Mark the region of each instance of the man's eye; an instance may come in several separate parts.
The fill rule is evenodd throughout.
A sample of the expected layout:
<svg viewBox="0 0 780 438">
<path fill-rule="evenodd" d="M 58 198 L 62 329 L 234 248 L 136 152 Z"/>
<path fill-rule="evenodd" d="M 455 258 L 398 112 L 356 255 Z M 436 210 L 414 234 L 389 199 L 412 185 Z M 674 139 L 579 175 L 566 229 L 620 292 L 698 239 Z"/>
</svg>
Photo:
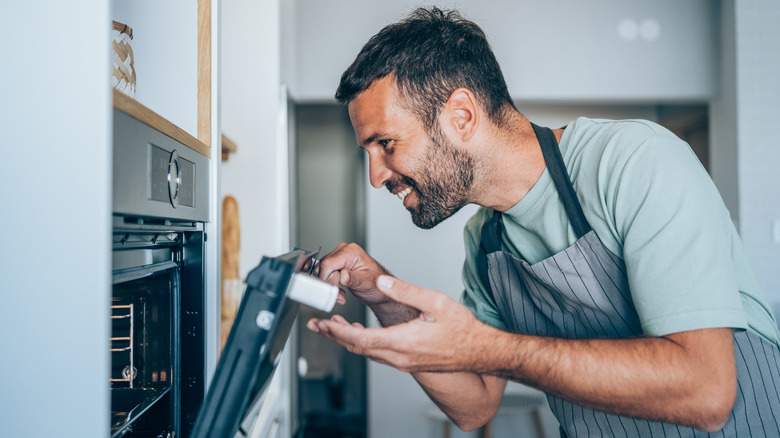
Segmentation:
<svg viewBox="0 0 780 438">
<path fill-rule="evenodd" d="M 384 140 L 379 140 L 378 142 L 382 147 L 386 148 L 391 141 L 390 139 L 382 139 Z"/>
</svg>

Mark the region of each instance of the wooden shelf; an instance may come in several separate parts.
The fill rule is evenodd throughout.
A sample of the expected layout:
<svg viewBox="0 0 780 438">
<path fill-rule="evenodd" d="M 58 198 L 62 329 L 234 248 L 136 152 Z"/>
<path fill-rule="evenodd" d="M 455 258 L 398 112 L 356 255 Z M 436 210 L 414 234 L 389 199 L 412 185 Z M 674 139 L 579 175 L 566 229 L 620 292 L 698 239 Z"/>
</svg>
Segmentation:
<svg viewBox="0 0 780 438">
<path fill-rule="evenodd" d="M 154 128 L 203 155 L 210 159 L 211 156 L 210 146 L 202 142 L 166 119 L 143 105 L 134 99 L 115 89 L 113 91 L 113 107 Z"/>
<path fill-rule="evenodd" d="M 223 133 L 221 135 L 221 142 L 222 146 L 221 155 L 221 159 L 223 162 L 228 160 L 230 154 L 237 152 L 237 146 L 235 142 Z"/>
</svg>

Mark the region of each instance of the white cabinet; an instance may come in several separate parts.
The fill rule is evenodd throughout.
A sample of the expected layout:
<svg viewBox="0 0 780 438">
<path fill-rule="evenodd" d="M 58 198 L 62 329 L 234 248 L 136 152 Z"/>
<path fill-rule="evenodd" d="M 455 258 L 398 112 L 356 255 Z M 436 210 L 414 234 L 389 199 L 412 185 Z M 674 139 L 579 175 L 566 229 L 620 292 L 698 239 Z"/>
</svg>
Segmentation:
<svg viewBox="0 0 780 438">
<path fill-rule="evenodd" d="M 454 6 L 481 26 L 487 35 L 501 66 L 513 98 L 520 101 L 652 102 L 705 101 L 716 94 L 719 87 L 719 3 L 706 0 L 677 1 L 673 0 L 593 0 L 585 2 L 576 0 L 540 1 L 532 0 L 460 0 Z M 367 40 L 384 26 L 403 17 L 421 2 L 387 2 L 376 0 L 297 0 L 295 15 L 293 78 L 290 91 L 298 101 L 332 101 L 341 75 Z"/>
<path fill-rule="evenodd" d="M 98 0 L 77 0 L 65 2 L 5 2 L 0 17 L 0 52 L 4 55 L 0 71 L 0 185 L 0 344 L 0 437 L 40 437 L 71 436 L 102 438 L 108 436 L 109 313 L 111 255 L 110 251 L 111 121 L 108 44 L 110 23 L 108 3 Z"/>
</svg>

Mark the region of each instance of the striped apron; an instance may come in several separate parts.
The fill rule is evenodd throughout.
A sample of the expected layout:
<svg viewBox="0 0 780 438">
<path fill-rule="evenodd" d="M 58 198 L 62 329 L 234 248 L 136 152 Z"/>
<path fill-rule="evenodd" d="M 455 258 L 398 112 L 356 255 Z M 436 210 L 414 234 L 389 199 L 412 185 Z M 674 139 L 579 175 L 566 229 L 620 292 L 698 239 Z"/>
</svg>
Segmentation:
<svg viewBox="0 0 780 438">
<path fill-rule="evenodd" d="M 551 130 L 533 126 L 541 146 L 545 161 L 559 196 L 578 240 L 565 250 L 532 265 L 500 249 L 501 213 L 497 211 L 482 229 L 478 265 L 483 284 L 489 285 L 496 305 L 508 328 L 515 333 L 571 339 L 598 338 L 626 338 L 642 336 L 643 332 L 629 289 L 624 262 L 605 247 L 587 222 L 568 175 L 555 138 Z M 727 423 L 721 431 L 709 434 L 689 427 L 611 414 L 587 408 L 551 395 L 547 396 L 551 409 L 559 422 L 562 437 L 578 437 L 595 436 L 622 437 L 654 436 L 663 437 L 780 437 L 780 396 L 777 389 L 780 384 L 780 350 L 749 330 L 734 333 L 735 352 L 738 378 L 738 390 L 735 404 Z"/>
</svg>

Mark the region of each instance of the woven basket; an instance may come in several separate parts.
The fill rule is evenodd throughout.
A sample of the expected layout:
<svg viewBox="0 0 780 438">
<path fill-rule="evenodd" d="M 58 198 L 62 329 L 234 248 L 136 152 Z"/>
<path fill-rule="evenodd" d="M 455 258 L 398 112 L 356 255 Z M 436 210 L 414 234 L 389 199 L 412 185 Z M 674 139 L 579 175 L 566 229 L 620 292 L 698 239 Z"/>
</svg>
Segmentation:
<svg viewBox="0 0 780 438">
<path fill-rule="evenodd" d="M 134 58 L 132 48 L 130 44 L 133 38 L 133 32 L 131 28 L 125 24 L 113 20 L 112 43 L 112 84 L 114 88 L 134 98 L 136 87 L 136 74 L 134 66 Z"/>
</svg>

